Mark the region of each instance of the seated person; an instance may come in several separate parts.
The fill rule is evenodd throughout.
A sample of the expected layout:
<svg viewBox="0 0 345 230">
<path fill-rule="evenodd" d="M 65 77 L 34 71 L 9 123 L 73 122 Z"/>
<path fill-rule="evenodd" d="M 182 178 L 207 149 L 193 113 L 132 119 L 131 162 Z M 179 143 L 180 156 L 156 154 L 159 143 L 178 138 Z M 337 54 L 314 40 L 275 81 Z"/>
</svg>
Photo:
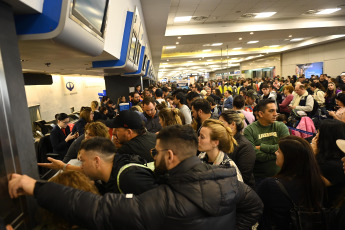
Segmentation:
<svg viewBox="0 0 345 230">
<path fill-rule="evenodd" d="M 78 132 L 79 136 L 84 134 L 84 129 L 86 124 L 91 122 L 93 121 L 94 113 L 91 109 L 90 107 L 83 107 L 81 110 L 80 114 L 80 118 L 74 125 L 72 131 L 73 134 L 77 132 Z"/>
<path fill-rule="evenodd" d="M 78 137 L 78 133 L 72 134 L 68 125 L 69 123 L 69 119 L 68 115 L 64 113 L 61 113 L 56 116 L 57 120 L 57 124 L 53 129 L 50 135 L 50 138 L 54 153 L 59 154 L 59 159 L 63 159 L 67 152 L 74 139 Z"/>
<path fill-rule="evenodd" d="M 314 100 L 312 96 L 310 95 L 308 95 L 308 93 L 303 84 L 302 84 L 295 86 L 295 92 L 296 94 L 290 104 L 290 109 L 295 109 L 298 111 L 302 111 L 305 113 L 299 113 L 299 115 L 309 115 L 313 111 L 314 105 Z"/>
</svg>

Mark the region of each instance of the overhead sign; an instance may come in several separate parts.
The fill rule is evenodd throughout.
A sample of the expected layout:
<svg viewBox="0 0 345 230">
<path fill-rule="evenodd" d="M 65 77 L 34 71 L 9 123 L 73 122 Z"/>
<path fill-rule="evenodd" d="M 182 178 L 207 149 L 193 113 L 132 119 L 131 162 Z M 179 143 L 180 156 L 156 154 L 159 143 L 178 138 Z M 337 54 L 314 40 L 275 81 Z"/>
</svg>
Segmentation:
<svg viewBox="0 0 345 230">
<path fill-rule="evenodd" d="M 177 87 L 180 88 L 184 89 L 184 88 L 188 89 L 188 80 L 177 80 L 176 83 L 177 83 Z"/>
</svg>

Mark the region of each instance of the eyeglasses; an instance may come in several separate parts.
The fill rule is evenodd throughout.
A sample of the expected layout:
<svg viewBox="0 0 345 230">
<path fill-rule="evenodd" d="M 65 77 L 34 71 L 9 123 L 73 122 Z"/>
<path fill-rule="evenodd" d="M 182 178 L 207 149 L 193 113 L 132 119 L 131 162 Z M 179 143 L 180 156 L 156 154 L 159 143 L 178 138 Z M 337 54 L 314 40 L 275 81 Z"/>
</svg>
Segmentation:
<svg viewBox="0 0 345 230">
<path fill-rule="evenodd" d="M 152 158 L 154 158 L 157 154 L 158 156 L 159 151 L 166 151 L 170 149 L 166 149 L 158 150 L 156 148 L 152 148 L 150 151 Z"/>
</svg>

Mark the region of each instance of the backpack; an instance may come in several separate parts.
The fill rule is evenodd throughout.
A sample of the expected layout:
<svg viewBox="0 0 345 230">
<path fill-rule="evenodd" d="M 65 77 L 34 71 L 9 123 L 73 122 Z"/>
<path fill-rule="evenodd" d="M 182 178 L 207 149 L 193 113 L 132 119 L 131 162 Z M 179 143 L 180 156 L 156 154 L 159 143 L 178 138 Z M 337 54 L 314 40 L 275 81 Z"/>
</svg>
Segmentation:
<svg viewBox="0 0 345 230">
<path fill-rule="evenodd" d="M 117 187 L 119 191 L 123 194 L 123 192 L 120 187 L 120 177 L 123 171 L 124 171 L 129 168 L 133 166 L 139 167 L 149 170 L 151 172 L 155 171 L 154 170 L 154 162 L 150 162 L 145 165 L 136 163 L 129 163 L 122 166 L 119 171 L 117 175 Z"/>
<path fill-rule="evenodd" d="M 311 96 L 313 99 L 313 110 L 311 112 L 307 113 L 310 118 L 311 118 L 317 115 L 320 108 L 320 107 L 316 100 L 310 95 L 307 96 Z"/>
<path fill-rule="evenodd" d="M 317 212 L 315 211 L 311 211 L 307 210 L 302 207 L 295 204 L 283 185 L 284 184 L 280 183 L 278 179 L 276 177 L 276 182 L 281 191 L 283 192 L 285 196 L 289 199 L 293 206 L 290 211 L 290 222 L 289 229 L 292 230 L 329 230 L 329 222 L 327 216 L 327 210 L 323 209 Z"/>
</svg>

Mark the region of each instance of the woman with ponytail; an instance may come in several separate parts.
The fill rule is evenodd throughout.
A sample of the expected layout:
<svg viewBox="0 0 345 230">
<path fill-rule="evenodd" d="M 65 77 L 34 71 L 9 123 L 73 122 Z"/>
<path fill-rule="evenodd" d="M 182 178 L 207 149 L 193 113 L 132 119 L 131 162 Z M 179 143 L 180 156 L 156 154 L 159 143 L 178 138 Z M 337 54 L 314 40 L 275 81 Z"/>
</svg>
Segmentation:
<svg viewBox="0 0 345 230">
<path fill-rule="evenodd" d="M 239 169 L 242 174 L 243 180 L 249 186 L 254 189 L 255 187 L 255 181 L 253 173 L 254 166 L 256 158 L 256 153 L 252 144 L 246 139 L 242 133 L 244 126 L 244 122 L 245 118 L 243 114 L 233 110 L 227 110 L 220 115 L 219 120 L 227 127 L 231 128 L 233 134 L 236 141 L 237 141 L 237 145 L 234 147 L 234 151 L 229 152 L 228 156 L 235 162 Z"/>
<path fill-rule="evenodd" d="M 234 148 L 237 143 L 233 136 L 232 131 L 229 127 L 225 127 L 221 121 L 212 119 L 208 119 L 203 122 L 199 137 L 198 150 L 201 152 L 198 157 L 205 163 L 216 165 L 222 165 L 228 167 L 232 167 L 236 168 L 238 180 L 243 182 L 242 176 L 235 163 L 235 162 L 230 159 L 227 154 L 233 152 Z"/>
<path fill-rule="evenodd" d="M 166 108 L 164 108 L 160 110 L 158 115 L 159 117 L 159 121 L 162 127 L 166 127 L 168 126 L 175 125 L 180 124 L 178 125 L 183 125 L 185 124 L 185 120 L 183 115 L 180 111 L 180 110 L 176 108 L 174 109 Z"/>
</svg>

